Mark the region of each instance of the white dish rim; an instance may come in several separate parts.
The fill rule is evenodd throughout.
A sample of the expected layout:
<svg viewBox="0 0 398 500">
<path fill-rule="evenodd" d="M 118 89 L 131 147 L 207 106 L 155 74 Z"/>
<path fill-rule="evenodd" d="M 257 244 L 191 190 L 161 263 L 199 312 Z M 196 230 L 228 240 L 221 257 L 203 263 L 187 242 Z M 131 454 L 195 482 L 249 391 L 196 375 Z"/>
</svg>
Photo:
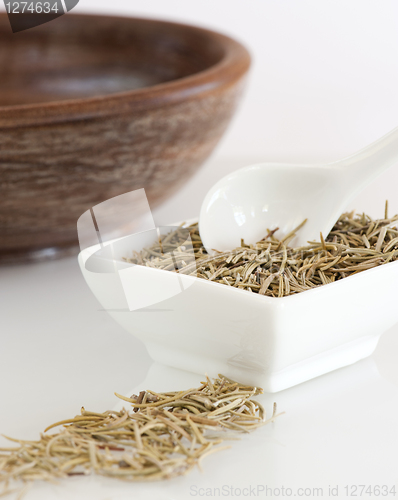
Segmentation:
<svg viewBox="0 0 398 500">
<path fill-rule="evenodd" d="M 249 296 L 251 296 L 253 300 L 257 300 L 262 302 L 267 301 L 270 303 L 276 301 L 274 305 L 278 304 L 282 305 L 288 301 L 296 300 L 304 294 L 307 296 L 310 294 L 321 293 L 323 289 L 329 290 L 333 287 L 345 286 L 343 284 L 358 279 L 363 279 L 359 278 L 366 273 L 366 274 L 378 272 L 386 266 L 390 267 L 394 265 L 398 267 L 398 260 L 389 263 L 376 266 L 331 283 L 320 285 L 317 287 L 287 296 L 281 297 L 273 297 L 260 295 L 252 292 Z M 221 287 L 225 290 L 230 289 L 234 293 L 243 293 L 247 298 L 248 294 L 248 291 L 214 282 L 193 276 L 185 275 L 187 278 L 191 278 L 194 280 L 199 280 L 208 285 Z M 198 223 L 198 218 L 192 218 L 185 221 L 159 226 L 162 227 L 186 227 L 192 224 Z M 163 273 L 168 273 L 171 271 L 166 271 L 162 269 L 150 268 L 156 271 Z M 94 245 L 79 253 L 79 257 L 84 252 L 98 246 Z M 107 243 L 110 244 L 122 238 L 118 238 Z M 90 256 L 97 252 L 92 252 Z"/>
</svg>

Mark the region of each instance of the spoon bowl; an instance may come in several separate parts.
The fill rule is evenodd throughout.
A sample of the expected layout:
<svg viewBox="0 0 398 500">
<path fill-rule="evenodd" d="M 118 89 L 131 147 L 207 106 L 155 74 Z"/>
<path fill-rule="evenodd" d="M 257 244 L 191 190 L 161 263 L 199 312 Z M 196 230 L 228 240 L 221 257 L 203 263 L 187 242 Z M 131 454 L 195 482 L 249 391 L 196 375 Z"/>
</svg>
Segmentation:
<svg viewBox="0 0 398 500">
<path fill-rule="evenodd" d="M 231 250 L 241 245 L 241 238 L 248 244 L 255 243 L 265 237 L 269 231 L 278 229 L 278 238 L 286 238 L 306 219 L 305 224 L 288 243 L 294 246 L 304 246 L 309 241 L 318 240 L 321 233 L 326 237 L 341 214 L 355 196 L 380 174 L 398 161 L 398 127 L 391 132 L 366 148 L 351 156 L 342 160 L 327 164 L 313 165 L 262 163 L 246 167 L 233 172 L 220 180 L 210 189 L 205 198 L 200 211 L 199 227 L 202 240 L 208 252 Z"/>
</svg>

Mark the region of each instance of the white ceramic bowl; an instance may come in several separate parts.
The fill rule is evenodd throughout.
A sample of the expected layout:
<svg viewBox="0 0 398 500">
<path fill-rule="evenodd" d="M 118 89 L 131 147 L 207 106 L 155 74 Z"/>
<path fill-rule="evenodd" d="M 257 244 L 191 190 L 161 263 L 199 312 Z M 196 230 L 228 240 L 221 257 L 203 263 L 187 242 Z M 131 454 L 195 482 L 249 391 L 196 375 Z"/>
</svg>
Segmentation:
<svg viewBox="0 0 398 500">
<path fill-rule="evenodd" d="M 153 230 L 136 236 L 116 240 L 108 246 L 108 255 L 99 255 L 99 244 L 83 250 L 79 255 L 79 263 L 86 281 L 99 302 L 122 327 L 143 341 L 153 359 L 170 366 L 212 376 L 220 373 L 243 382 L 263 387 L 266 392 L 276 392 L 355 362 L 370 355 L 374 350 L 381 334 L 398 322 L 398 262 L 390 263 L 308 291 L 282 298 L 267 297 L 197 278 L 141 266 L 126 266 L 122 261 L 122 257 L 130 254 L 132 249 L 139 251 L 155 240 Z"/>
</svg>

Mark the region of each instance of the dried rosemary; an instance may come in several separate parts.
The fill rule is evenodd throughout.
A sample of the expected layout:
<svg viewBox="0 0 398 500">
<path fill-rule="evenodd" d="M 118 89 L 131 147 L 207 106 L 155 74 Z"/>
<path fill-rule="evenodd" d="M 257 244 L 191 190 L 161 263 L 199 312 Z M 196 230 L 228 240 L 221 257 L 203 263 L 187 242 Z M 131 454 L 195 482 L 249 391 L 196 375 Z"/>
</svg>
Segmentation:
<svg viewBox="0 0 398 500">
<path fill-rule="evenodd" d="M 162 393 L 143 391 L 128 398 L 115 394 L 120 398 L 132 404 L 133 410 L 109 411 L 98 413 L 86 411 L 83 407 L 79 416 L 55 423 L 46 429 L 37 442 L 6 438 L 18 444 L 15 448 L 0 448 L 0 481 L 6 485 L 0 496 L 9 491 L 12 481 L 50 480 L 56 478 L 94 473 L 126 480 L 141 481 L 163 479 L 185 474 L 209 454 L 225 448 L 218 445 L 230 437 L 230 432 L 249 432 L 277 418 L 275 404 L 272 416 L 267 421 L 264 409 L 260 403 L 251 398 L 261 393 L 262 389 L 241 384 L 220 375 L 212 381 L 207 377 L 199 388 L 182 391 Z M 47 434 L 48 430 L 61 425 L 63 429 L 55 434 Z"/>
<path fill-rule="evenodd" d="M 303 224 L 280 241 L 275 235 L 277 229 L 271 231 L 260 241 L 253 245 L 246 245 L 242 239 L 241 246 L 230 252 L 219 252 L 212 256 L 208 255 L 202 244 L 197 223 L 188 227 L 192 241 L 191 251 L 194 255 L 195 261 L 186 266 L 172 265 L 176 261 L 175 256 L 184 255 L 187 261 L 186 230 L 181 228 L 166 236 L 168 245 L 164 253 L 157 251 L 158 243 L 124 260 L 132 263 L 191 275 L 225 285 L 273 297 L 283 297 L 301 292 L 342 279 L 351 275 L 398 259 L 398 215 L 388 219 L 386 202 L 385 219 L 375 220 L 364 214 L 345 213 L 339 219 L 326 239 L 321 235 L 319 242 L 311 242 L 306 246 L 295 248 L 287 247 L 288 243 Z"/>
</svg>

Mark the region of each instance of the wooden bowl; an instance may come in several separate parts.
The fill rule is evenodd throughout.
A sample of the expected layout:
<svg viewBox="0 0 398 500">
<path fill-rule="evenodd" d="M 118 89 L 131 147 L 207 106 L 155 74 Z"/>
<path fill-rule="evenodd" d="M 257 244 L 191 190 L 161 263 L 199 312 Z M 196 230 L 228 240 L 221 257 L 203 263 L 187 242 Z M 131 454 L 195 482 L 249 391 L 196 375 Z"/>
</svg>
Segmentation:
<svg viewBox="0 0 398 500">
<path fill-rule="evenodd" d="M 0 262 L 23 261 L 68 253 L 77 249 L 76 222 L 80 215 L 92 206 L 117 195 L 144 187 L 152 207 L 166 199 L 186 181 L 211 153 L 227 126 L 238 102 L 250 62 L 249 54 L 243 46 L 226 36 L 200 28 L 174 23 L 145 19 L 82 15 L 66 15 L 36 28 L 13 34 L 5 14 L 0 14 L 0 204 Z"/>
</svg>

